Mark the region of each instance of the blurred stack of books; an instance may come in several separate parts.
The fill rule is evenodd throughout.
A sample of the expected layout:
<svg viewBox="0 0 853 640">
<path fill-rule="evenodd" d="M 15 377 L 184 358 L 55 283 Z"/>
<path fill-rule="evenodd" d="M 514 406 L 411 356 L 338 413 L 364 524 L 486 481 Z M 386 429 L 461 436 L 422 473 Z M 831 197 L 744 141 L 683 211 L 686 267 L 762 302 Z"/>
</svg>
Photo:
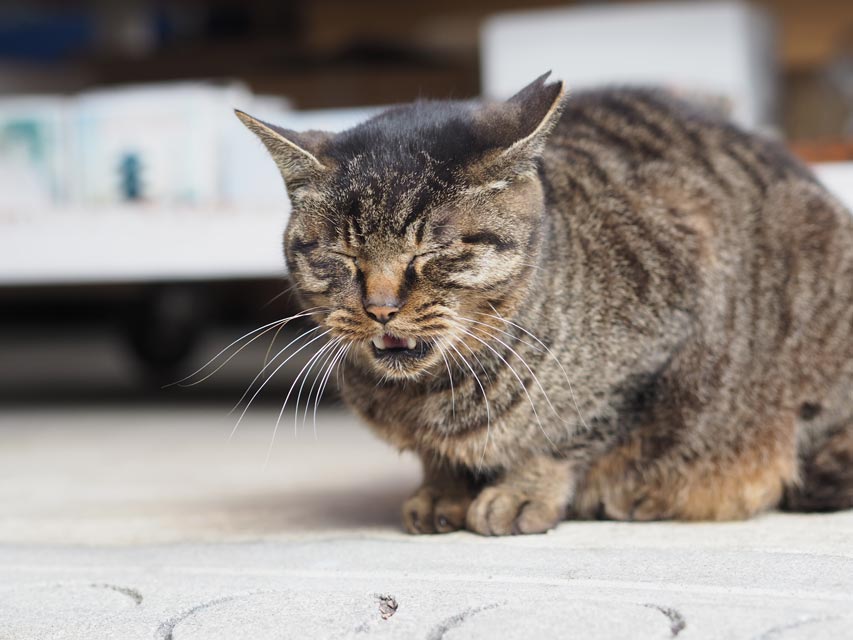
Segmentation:
<svg viewBox="0 0 853 640">
<path fill-rule="evenodd" d="M 136 86 L 88 92 L 69 97 L 43 95 L 0 98 L 0 286 L 244 278 L 279 278 L 285 274 L 280 240 L 290 209 L 282 178 L 261 144 L 234 116 L 234 107 L 287 128 L 338 131 L 352 126 L 375 112 L 377 108 L 295 111 L 282 99 L 254 95 L 239 84 L 219 85 L 201 82 Z"/>
<path fill-rule="evenodd" d="M 255 138 L 248 133 L 233 115 L 234 107 L 293 129 L 316 128 L 343 130 L 368 116 L 373 109 L 354 109 L 305 112 L 292 111 L 284 99 L 253 95 L 241 84 L 178 83 L 97 90 L 67 97 L 45 95 L 0 97 L 0 217 L 26 217 L 71 207 L 80 210 L 128 205 L 155 210 L 159 208 L 194 208 L 239 210 L 243 208 L 287 208 L 287 199 L 279 175 Z"/>
</svg>

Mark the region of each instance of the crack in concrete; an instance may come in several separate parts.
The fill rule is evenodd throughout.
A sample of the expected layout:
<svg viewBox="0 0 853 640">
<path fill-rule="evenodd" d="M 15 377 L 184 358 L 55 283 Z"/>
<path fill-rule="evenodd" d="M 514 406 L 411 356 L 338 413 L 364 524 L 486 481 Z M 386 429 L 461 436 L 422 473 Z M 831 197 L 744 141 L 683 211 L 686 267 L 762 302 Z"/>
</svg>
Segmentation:
<svg viewBox="0 0 853 640">
<path fill-rule="evenodd" d="M 777 625 L 768 629 L 759 635 L 754 636 L 752 640 L 769 640 L 776 637 L 782 636 L 785 632 L 811 624 L 835 620 L 839 619 L 841 616 L 825 616 L 823 617 L 808 617 L 789 623 L 781 625 Z"/>
<path fill-rule="evenodd" d="M 131 598 L 137 606 L 141 604 L 143 600 L 143 595 L 138 590 L 128 587 L 106 583 L 93 583 L 89 585 L 92 588 L 106 589 L 111 590 Z"/>
<path fill-rule="evenodd" d="M 650 603 L 648 603 L 643 606 L 657 610 L 667 617 L 670 622 L 670 627 L 671 637 L 675 638 L 687 625 L 686 620 L 682 614 L 677 610 L 673 608 Z"/>
<path fill-rule="evenodd" d="M 183 621 L 201 611 L 214 606 L 237 599 L 247 594 L 241 594 L 222 597 L 199 604 L 161 623 L 156 631 L 155 636 L 155 640 L 174 640 L 173 634 L 176 627 Z"/>
<path fill-rule="evenodd" d="M 497 608 L 501 605 L 497 603 L 477 607 L 469 608 L 447 618 L 433 627 L 427 635 L 427 640 L 443 640 L 446 633 L 452 629 L 460 626 L 470 618 L 475 615 L 485 611 Z"/>
</svg>

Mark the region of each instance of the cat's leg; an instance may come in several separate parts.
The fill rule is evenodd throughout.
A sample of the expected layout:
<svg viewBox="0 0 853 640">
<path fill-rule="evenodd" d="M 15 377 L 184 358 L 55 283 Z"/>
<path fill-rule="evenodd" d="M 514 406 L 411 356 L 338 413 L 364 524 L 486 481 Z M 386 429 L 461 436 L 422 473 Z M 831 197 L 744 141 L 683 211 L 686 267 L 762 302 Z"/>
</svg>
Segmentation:
<svg viewBox="0 0 853 640">
<path fill-rule="evenodd" d="M 575 463 L 545 455 L 536 455 L 528 458 L 506 471 L 495 483 L 485 487 L 471 504 L 467 512 L 466 525 L 469 530 L 485 535 L 502 535 L 545 532 L 558 524 L 565 516 L 574 486 L 574 475 Z"/>
<path fill-rule="evenodd" d="M 796 480 L 797 470 L 793 416 L 781 416 L 740 431 L 737 439 L 721 430 L 717 438 L 704 442 L 698 437 L 677 437 L 660 425 L 637 430 L 592 463 L 589 470 L 580 481 L 573 510 L 578 517 L 638 521 L 675 519 L 680 520 L 734 520 L 747 518 L 778 505 L 786 487 Z"/>
<path fill-rule="evenodd" d="M 828 430 L 816 445 L 800 453 L 800 476 L 797 483 L 789 487 L 782 505 L 784 509 L 794 511 L 832 511 L 853 508 L 853 421 Z"/>
<path fill-rule="evenodd" d="M 853 393 L 853 376 L 847 375 L 832 392 L 819 401 L 805 404 L 801 408 L 798 425 L 798 448 L 799 470 L 798 481 L 787 488 L 782 508 L 794 511 L 828 511 L 853 508 Z"/>
<path fill-rule="evenodd" d="M 420 488 L 403 504 L 402 513 L 404 527 L 410 533 L 424 534 L 431 533 L 445 533 L 464 528 L 466 514 L 470 503 L 476 494 L 477 484 L 472 474 L 465 469 L 429 459 L 425 457 L 422 460 L 424 472 L 424 481 Z"/>
</svg>

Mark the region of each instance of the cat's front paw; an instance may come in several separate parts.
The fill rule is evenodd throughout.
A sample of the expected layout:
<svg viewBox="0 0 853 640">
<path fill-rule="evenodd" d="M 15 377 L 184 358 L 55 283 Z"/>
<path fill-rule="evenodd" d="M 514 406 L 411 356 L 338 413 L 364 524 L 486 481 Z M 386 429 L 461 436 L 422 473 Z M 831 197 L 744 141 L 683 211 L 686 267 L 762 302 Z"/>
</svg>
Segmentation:
<svg viewBox="0 0 853 640">
<path fill-rule="evenodd" d="M 404 528 L 410 533 L 417 534 L 446 533 L 462 529 L 465 525 L 465 518 L 472 498 L 465 492 L 447 492 L 437 487 L 430 485 L 423 485 L 414 495 L 404 502 L 402 510 Z"/>
<path fill-rule="evenodd" d="M 562 503 L 549 501 L 541 496 L 529 495 L 523 491 L 509 486 L 497 485 L 484 488 L 467 510 L 466 525 L 468 529 L 482 535 L 505 535 L 542 533 L 556 526 L 565 517 L 565 508 Z"/>
</svg>

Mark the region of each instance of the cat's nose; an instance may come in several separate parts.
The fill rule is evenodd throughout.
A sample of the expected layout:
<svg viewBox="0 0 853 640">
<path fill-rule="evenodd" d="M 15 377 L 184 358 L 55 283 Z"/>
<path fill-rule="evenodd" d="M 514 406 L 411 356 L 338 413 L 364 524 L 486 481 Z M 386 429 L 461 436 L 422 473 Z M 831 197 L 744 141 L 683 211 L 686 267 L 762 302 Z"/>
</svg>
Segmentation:
<svg viewBox="0 0 853 640">
<path fill-rule="evenodd" d="M 383 325 L 389 322 L 399 311 L 403 304 L 400 293 L 402 273 L 398 273 L 397 263 L 390 263 L 377 267 L 367 264 L 364 268 L 364 288 L 362 292 L 362 299 L 363 307 L 367 315 Z"/>
<path fill-rule="evenodd" d="M 367 314 L 375 320 L 385 325 L 399 310 L 399 305 L 396 301 L 390 304 L 387 302 L 384 304 L 374 304 L 366 303 L 364 307 Z"/>
</svg>

